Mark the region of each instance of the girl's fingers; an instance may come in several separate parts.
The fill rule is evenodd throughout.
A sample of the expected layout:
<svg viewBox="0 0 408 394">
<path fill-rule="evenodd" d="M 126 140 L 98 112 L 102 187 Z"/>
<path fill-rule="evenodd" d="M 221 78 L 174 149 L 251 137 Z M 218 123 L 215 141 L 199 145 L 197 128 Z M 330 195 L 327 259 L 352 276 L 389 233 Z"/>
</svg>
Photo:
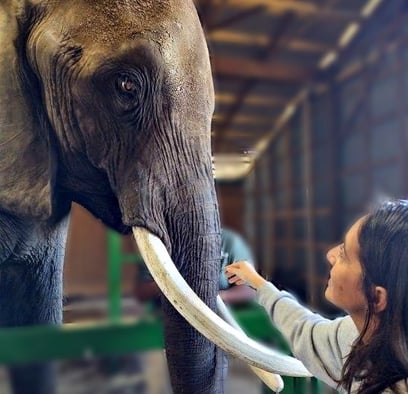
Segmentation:
<svg viewBox="0 0 408 394">
<path fill-rule="evenodd" d="M 228 281 L 230 284 L 241 285 L 246 284 L 246 281 L 245 281 L 237 276 L 232 276 L 234 277 L 229 278 Z"/>
<path fill-rule="evenodd" d="M 241 262 L 237 262 L 230 265 L 225 268 L 225 274 L 227 278 L 229 283 L 234 284 L 244 284 L 247 282 L 241 278 L 246 277 L 246 272 L 243 268 L 245 267 L 241 267 Z"/>
<path fill-rule="evenodd" d="M 228 271 L 226 271 L 226 277 L 229 278 L 236 275 L 235 274 L 235 273 Z"/>
<path fill-rule="evenodd" d="M 237 283 L 240 279 L 240 278 L 234 275 L 235 276 L 230 277 L 228 280 L 228 282 L 232 284 Z"/>
</svg>

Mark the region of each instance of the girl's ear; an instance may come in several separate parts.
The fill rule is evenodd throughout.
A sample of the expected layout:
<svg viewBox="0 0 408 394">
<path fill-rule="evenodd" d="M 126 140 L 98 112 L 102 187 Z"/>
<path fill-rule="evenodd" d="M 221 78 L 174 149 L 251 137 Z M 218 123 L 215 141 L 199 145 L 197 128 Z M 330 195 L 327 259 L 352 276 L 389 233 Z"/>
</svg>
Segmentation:
<svg viewBox="0 0 408 394">
<path fill-rule="evenodd" d="M 375 312 L 378 313 L 384 311 L 387 306 L 387 290 L 383 287 L 379 286 L 375 286 Z"/>
</svg>

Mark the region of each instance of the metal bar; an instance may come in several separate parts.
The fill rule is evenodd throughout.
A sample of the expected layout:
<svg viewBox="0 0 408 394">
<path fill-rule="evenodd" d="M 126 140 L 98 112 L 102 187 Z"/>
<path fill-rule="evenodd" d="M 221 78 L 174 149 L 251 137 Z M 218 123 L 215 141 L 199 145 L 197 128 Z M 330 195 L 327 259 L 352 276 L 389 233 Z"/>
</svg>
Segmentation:
<svg viewBox="0 0 408 394">
<path fill-rule="evenodd" d="M 108 230 L 107 234 L 108 248 L 108 316 L 113 321 L 119 321 L 122 312 L 121 307 L 121 266 L 123 258 L 121 237 L 118 233 Z"/>
<path fill-rule="evenodd" d="M 0 328 L 0 364 L 22 363 L 58 359 L 71 359 L 110 354 L 122 354 L 145 350 L 162 348 L 164 344 L 162 322 L 156 317 L 147 317 L 129 322 L 121 321 L 115 323 L 83 324 L 68 324 L 60 326 L 43 326 L 8 328 Z M 272 340 L 280 346 L 284 352 L 288 352 L 288 348 L 278 331 L 272 327 L 268 317 L 262 307 L 255 305 L 247 309 L 235 312 L 234 316 L 250 337 L 268 341 Z"/>
<path fill-rule="evenodd" d="M 123 322 L 107 324 L 83 325 L 43 326 L 11 328 L 0 329 L 0 364 L 20 363 L 58 359 L 70 359 L 96 356 L 106 354 L 118 354 L 159 348 L 163 348 L 163 330 L 161 322 L 154 320 L 129 323 Z"/>
<path fill-rule="evenodd" d="M 405 87 L 405 67 L 402 55 L 403 51 L 398 46 L 397 55 L 397 73 L 398 87 L 397 94 L 399 122 L 399 129 L 398 127 L 400 145 L 399 156 L 399 165 L 401 169 L 401 179 L 400 179 L 402 187 L 401 194 L 404 195 L 408 195 L 408 186 L 405 180 L 407 177 L 408 159 L 406 153 L 408 150 L 408 133 L 404 132 L 407 126 L 407 121 L 405 117 L 408 100 L 407 99 L 407 95 Z"/>
<path fill-rule="evenodd" d="M 310 95 L 307 95 L 304 100 L 302 108 L 303 136 L 303 154 L 304 158 L 303 165 L 303 176 L 305 191 L 305 206 L 306 212 L 305 216 L 306 224 L 306 236 L 307 244 L 306 253 L 307 275 L 307 295 L 309 305 L 317 306 L 316 275 L 316 251 L 314 228 L 314 222 L 315 218 L 313 214 L 314 196 L 314 190 L 312 160 L 312 120 Z"/>
</svg>

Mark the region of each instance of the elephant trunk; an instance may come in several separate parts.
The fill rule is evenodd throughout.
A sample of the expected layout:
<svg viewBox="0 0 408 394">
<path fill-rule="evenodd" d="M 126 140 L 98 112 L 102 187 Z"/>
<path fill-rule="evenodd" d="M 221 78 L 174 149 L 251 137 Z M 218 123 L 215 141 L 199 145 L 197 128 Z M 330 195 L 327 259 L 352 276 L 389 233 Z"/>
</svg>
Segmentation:
<svg viewBox="0 0 408 394">
<path fill-rule="evenodd" d="M 220 257 L 220 245 L 218 213 L 215 200 L 208 200 L 208 191 L 202 192 L 196 190 L 193 201 L 181 202 L 172 218 L 168 218 L 168 230 L 171 235 L 172 257 L 176 264 L 179 271 L 193 290 L 212 310 L 216 310 L 216 298 L 218 291 L 218 284 Z M 179 393 L 203 393 L 214 394 L 223 392 L 223 358 L 217 356 L 222 352 L 214 344 L 204 337 L 179 314 L 164 296 L 163 301 L 166 353 L 168 358 L 170 375 L 174 392 Z"/>
<path fill-rule="evenodd" d="M 190 182 L 178 182 L 173 178 L 169 183 L 167 171 L 146 170 L 146 166 L 135 171 L 139 180 L 131 181 L 128 177 L 127 185 L 133 185 L 122 192 L 119 199 L 125 223 L 132 226 L 146 229 L 161 239 L 180 273 L 192 289 L 211 310 L 216 311 L 216 297 L 218 293 L 218 282 L 221 251 L 219 215 L 213 179 L 212 179 L 210 161 L 197 181 L 195 176 L 189 176 Z M 193 393 L 214 394 L 223 393 L 223 362 L 222 351 L 190 325 L 174 308 L 165 297 L 161 297 L 164 320 L 166 353 L 174 393 Z M 141 190 L 135 194 L 136 185 Z M 180 186 L 174 187 L 168 186 L 175 183 Z"/>
</svg>

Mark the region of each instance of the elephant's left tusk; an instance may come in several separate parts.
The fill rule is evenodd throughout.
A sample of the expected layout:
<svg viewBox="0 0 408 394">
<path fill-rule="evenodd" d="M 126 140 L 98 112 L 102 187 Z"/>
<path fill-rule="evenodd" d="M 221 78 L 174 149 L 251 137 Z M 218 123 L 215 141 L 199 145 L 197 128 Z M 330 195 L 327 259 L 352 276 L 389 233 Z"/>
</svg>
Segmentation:
<svg viewBox="0 0 408 394">
<path fill-rule="evenodd" d="M 161 240 L 143 228 L 134 227 L 133 232 L 143 258 L 149 270 L 160 289 L 178 312 L 195 328 L 212 342 L 234 356 L 256 367 L 272 372 L 290 376 L 308 377 L 312 376 L 299 360 L 282 354 L 266 347 L 254 341 L 232 327 L 213 312 L 193 291 L 179 273 Z"/>
<path fill-rule="evenodd" d="M 276 393 L 280 393 L 284 387 L 284 383 L 280 375 L 260 369 L 256 367 L 249 365 L 251 369 L 264 383 Z M 232 326 L 238 330 L 244 333 L 242 329 L 236 321 L 223 301 L 219 295 L 217 297 L 217 308 L 220 316 Z"/>
</svg>

